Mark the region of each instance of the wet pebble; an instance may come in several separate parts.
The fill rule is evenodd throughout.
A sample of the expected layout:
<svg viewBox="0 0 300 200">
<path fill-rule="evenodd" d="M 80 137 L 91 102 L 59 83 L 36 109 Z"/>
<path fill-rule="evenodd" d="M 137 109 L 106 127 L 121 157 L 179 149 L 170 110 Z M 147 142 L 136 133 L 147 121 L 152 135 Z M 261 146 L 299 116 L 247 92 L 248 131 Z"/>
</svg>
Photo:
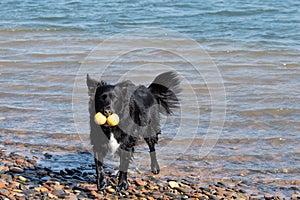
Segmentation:
<svg viewBox="0 0 300 200">
<path fill-rule="evenodd" d="M 181 180 L 176 180 L 176 176 L 162 177 L 164 176 L 141 175 L 134 172 L 128 177 L 129 187 L 128 191 L 116 192 L 115 187 L 118 180 L 113 174 L 117 171 L 111 168 L 105 169 L 107 181 L 108 185 L 103 192 L 98 192 L 95 180 L 95 166 L 93 165 L 76 169 L 64 169 L 56 172 L 47 167 L 36 166 L 35 158 L 30 162 L 24 157 L 16 154 L 12 154 L 8 156 L 3 152 L 0 159 L 4 164 L 0 164 L 0 194 L 0 199 L 16 199 L 20 200 L 31 199 L 120 199 L 141 199 L 145 200 L 164 199 L 233 199 L 252 199 L 254 200 L 263 198 L 268 199 L 280 199 L 272 195 L 260 193 L 256 195 L 247 193 L 249 181 L 232 180 L 232 182 L 227 181 L 217 181 L 210 185 L 200 184 L 201 179 L 196 176 L 188 176 Z M 292 199 L 299 199 L 298 194 L 293 194 Z M 299 190 L 297 186 L 297 190 L 294 190 L 295 193 Z M 3 169 L 8 166 L 8 170 Z"/>
<path fill-rule="evenodd" d="M 45 158 L 49 159 L 53 157 L 52 156 L 50 153 L 46 152 L 47 153 L 44 153 Z"/>
<path fill-rule="evenodd" d="M 58 190 L 55 190 L 51 193 L 54 195 L 60 198 L 63 198 L 69 195 L 65 192 L 65 191 L 61 189 L 56 189 Z"/>
<path fill-rule="evenodd" d="M 0 188 L 0 194 L 6 196 L 8 196 L 10 192 L 6 189 L 2 188 Z"/>
<path fill-rule="evenodd" d="M 187 188 L 181 187 L 174 187 L 176 190 L 184 194 L 189 194 L 190 192 L 191 191 Z"/>
<path fill-rule="evenodd" d="M 147 183 L 138 178 L 136 178 L 135 181 L 138 186 L 146 186 L 147 184 Z"/>
<path fill-rule="evenodd" d="M 114 188 L 110 187 L 108 188 L 106 188 L 106 190 L 107 192 L 112 194 L 116 192 Z"/>
<path fill-rule="evenodd" d="M 12 172 L 18 173 L 22 173 L 25 171 L 21 168 L 17 167 L 10 167 L 9 171 L 10 170 Z"/>
<path fill-rule="evenodd" d="M 168 184 L 171 188 L 176 188 L 174 187 L 178 188 L 179 186 L 179 184 L 175 181 L 169 181 Z"/>
<path fill-rule="evenodd" d="M 275 199 L 273 195 L 269 194 L 265 194 L 264 196 L 265 200 L 271 200 Z"/>
<path fill-rule="evenodd" d="M 21 176 L 19 176 L 18 179 L 23 182 L 26 182 L 27 180 L 25 177 Z"/>
<path fill-rule="evenodd" d="M 43 183 L 44 182 L 48 181 L 52 178 L 50 176 L 45 176 L 40 179 Z"/>
</svg>

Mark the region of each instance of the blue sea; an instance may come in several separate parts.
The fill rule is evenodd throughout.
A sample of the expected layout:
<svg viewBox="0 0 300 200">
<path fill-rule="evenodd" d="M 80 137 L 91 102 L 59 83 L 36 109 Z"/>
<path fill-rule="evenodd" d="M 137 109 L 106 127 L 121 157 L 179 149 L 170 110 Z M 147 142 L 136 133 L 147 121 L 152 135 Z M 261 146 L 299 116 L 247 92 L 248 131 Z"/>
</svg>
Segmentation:
<svg viewBox="0 0 300 200">
<path fill-rule="evenodd" d="M 163 117 L 163 132 L 158 149 L 163 167 L 173 165 L 183 169 L 191 165 L 203 180 L 228 179 L 252 180 L 252 188 L 281 196 L 290 196 L 300 184 L 300 27 L 300 2 L 295 0 L 263 1 L 251 0 L 239 1 L 181 1 L 177 0 L 155 1 L 146 0 L 136 1 L 102 1 L 88 0 L 84 1 L 52 0 L 37 1 L 31 0 L 16 1 L 2 0 L 0 4 L 0 131 L 1 149 L 11 149 L 22 152 L 47 151 L 61 155 L 57 165 L 70 166 L 93 161 L 91 154 L 83 161 L 82 157 L 72 155 L 69 161 L 67 156 L 78 149 L 88 149 L 87 101 L 88 97 L 84 81 L 85 73 L 90 73 L 96 80 L 105 66 L 90 64 L 95 58 L 104 63 L 110 63 L 111 67 L 101 78 L 114 83 L 121 78 L 128 78 L 139 84 L 148 84 L 161 70 L 172 69 L 177 71 L 184 80 L 185 94 L 181 97 L 184 102 L 176 115 L 169 118 Z M 197 74 L 183 57 L 203 61 L 203 66 L 195 66 L 202 72 Z M 181 57 L 161 49 L 170 43 L 170 37 L 173 50 L 184 53 Z M 144 44 L 149 39 L 153 49 L 135 50 Z M 129 51 L 116 59 L 108 60 L 121 49 Z M 137 153 L 142 159 L 148 150 L 142 145 Z M 214 94 L 220 94 L 221 106 L 216 104 Z M 200 50 L 188 46 L 196 43 L 201 46 Z M 218 131 L 215 135 L 213 122 L 217 123 Z M 137 158 L 136 166 L 144 167 Z M 82 101 L 76 101 L 77 97 L 82 97 Z M 160 33 L 152 37 L 153 32 Z"/>
</svg>

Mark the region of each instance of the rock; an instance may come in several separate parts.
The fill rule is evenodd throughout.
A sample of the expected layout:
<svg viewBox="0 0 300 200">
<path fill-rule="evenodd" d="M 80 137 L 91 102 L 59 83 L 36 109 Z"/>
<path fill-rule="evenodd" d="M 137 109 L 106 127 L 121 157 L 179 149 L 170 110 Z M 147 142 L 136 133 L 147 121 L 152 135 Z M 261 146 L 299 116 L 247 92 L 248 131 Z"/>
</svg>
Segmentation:
<svg viewBox="0 0 300 200">
<path fill-rule="evenodd" d="M 29 196 L 36 193 L 36 191 L 32 189 L 28 189 L 30 190 L 23 190 L 23 193 L 27 196 Z"/>
<path fill-rule="evenodd" d="M 73 186 L 72 189 L 72 190 L 76 191 L 75 190 L 79 191 L 83 191 L 84 189 L 81 187 L 77 186 Z"/>
<path fill-rule="evenodd" d="M 84 179 L 77 175 L 73 175 L 72 178 L 75 179 L 80 180 L 84 180 Z"/>
<path fill-rule="evenodd" d="M 52 178 L 49 176 L 45 176 L 39 180 L 43 181 L 42 182 L 48 181 Z"/>
<path fill-rule="evenodd" d="M 209 200 L 219 200 L 219 198 L 213 195 L 210 195 L 209 198 Z"/>
<path fill-rule="evenodd" d="M 82 192 L 79 190 L 73 190 L 74 193 L 79 194 Z"/>
<path fill-rule="evenodd" d="M 10 167 L 9 171 L 10 170 L 12 172 L 18 173 L 22 173 L 25 171 L 21 168 L 17 167 Z"/>
<path fill-rule="evenodd" d="M 295 186 L 291 186 L 290 189 L 297 191 L 300 190 L 299 188 Z"/>
<path fill-rule="evenodd" d="M 147 184 L 147 183 L 138 178 L 136 178 L 135 181 L 137 185 L 142 186 L 146 186 Z"/>
<path fill-rule="evenodd" d="M 2 174 L 0 175 L 1 179 L 8 181 L 11 181 L 12 180 L 12 176 L 7 174 Z"/>
<path fill-rule="evenodd" d="M 50 191 L 52 191 L 54 189 L 52 188 L 45 183 L 41 185 L 43 186 L 43 187 Z"/>
<path fill-rule="evenodd" d="M 55 195 L 51 193 L 48 193 L 48 197 L 52 199 L 56 199 L 59 198 Z"/>
<path fill-rule="evenodd" d="M 71 194 L 70 192 L 69 197 L 68 199 L 73 200 L 77 200 L 78 199 L 76 195 L 72 193 Z M 101 199 L 100 197 L 99 199 Z"/>
<path fill-rule="evenodd" d="M 52 156 L 51 154 L 46 152 L 47 153 L 44 153 L 45 158 L 49 159 L 53 157 Z"/>
<path fill-rule="evenodd" d="M 180 187 L 174 187 L 176 190 L 180 192 L 185 194 L 189 194 L 190 192 L 190 190 L 186 188 Z"/>
<path fill-rule="evenodd" d="M 216 185 L 218 187 L 222 187 L 226 188 L 228 186 L 223 182 L 217 182 Z"/>
<path fill-rule="evenodd" d="M 68 173 L 67 174 L 71 176 L 74 175 L 75 172 L 74 171 L 67 168 L 64 170 Z"/>
<path fill-rule="evenodd" d="M 112 194 L 116 192 L 114 188 L 110 187 L 108 188 L 106 188 L 106 190 L 107 192 Z"/>
<path fill-rule="evenodd" d="M 300 199 L 300 194 L 292 194 L 291 198 L 292 196 L 292 200 L 296 199 L 294 200 L 299 199 Z"/>
<path fill-rule="evenodd" d="M 42 192 L 48 192 L 49 191 L 48 188 L 44 187 L 39 188 L 39 191 Z"/>
<path fill-rule="evenodd" d="M 248 193 L 243 189 L 239 189 L 238 192 L 246 194 L 244 193 Z"/>
<path fill-rule="evenodd" d="M 265 194 L 264 196 L 265 200 L 273 200 L 274 198 L 274 196 L 270 194 Z"/>
<path fill-rule="evenodd" d="M 260 198 L 261 197 L 251 195 L 249 198 L 249 200 L 259 200 Z"/>
<path fill-rule="evenodd" d="M 0 194 L 6 196 L 8 196 L 10 193 L 7 189 L 1 188 L 0 189 Z"/>
<path fill-rule="evenodd" d="M 169 181 L 168 183 L 169 185 L 172 189 L 176 187 L 177 187 L 178 189 L 179 185 L 176 181 Z"/>
<path fill-rule="evenodd" d="M 47 171 L 43 170 L 37 170 L 37 174 L 43 176 L 47 175 L 49 173 Z"/>
<path fill-rule="evenodd" d="M 95 186 L 89 186 L 84 189 L 87 191 L 91 191 L 89 192 L 94 191 L 98 191 L 97 187 Z"/>
<path fill-rule="evenodd" d="M 23 182 L 26 182 L 27 180 L 25 177 L 21 176 L 19 176 L 18 179 Z"/>
<path fill-rule="evenodd" d="M 7 182 L 3 180 L 0 180 L 0 188 L 6 188 L 7 186 L 6 187 L 7 183 Z"/>
<path fill-rule="evenodd" d="M 67 196 L 67 195 L 64 190 L 60 189 L 56 190 L 54 190 L 53 189 L 52 194 L 60 198 L 63 198 Z"/>
<path fill-rule="evenodd" d="M 20 193 L 24 191 L 19 189 L 18 189 L 14 189 L 11 191 L 18 193 Z"/>
</svg>

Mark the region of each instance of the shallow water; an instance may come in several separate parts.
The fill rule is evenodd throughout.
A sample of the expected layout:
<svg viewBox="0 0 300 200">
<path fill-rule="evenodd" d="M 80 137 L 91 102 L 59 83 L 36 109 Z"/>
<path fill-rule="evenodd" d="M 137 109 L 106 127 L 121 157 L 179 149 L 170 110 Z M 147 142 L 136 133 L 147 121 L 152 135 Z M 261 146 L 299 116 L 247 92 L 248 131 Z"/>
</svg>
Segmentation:
<svg viewBox="0 0 300 200">
<path fill-rule="evenodd" d="M 74 122 L 72 106 L 72 96 L 77 73 L 91 51 L 99 44 L 115 34 L 137 28 L 151 27 L 164 28 L 177 31 L 198 42 L 209 55 L 220 71 L 226 92 L 226 118 L 222 133 L 206 138 L 212 111 L 210 94 L 211 90 L 220 88 L 209 88 L 202 77 L 198 75 L 181 59 L 164 51 L 149 49 L 141 51 L 133 51 L 112 63 L 113 68 L 106 74 L 105 79 L 113 82 L 127 73 L 127 77 L 139 84 L 148 84 L 163 66 L 175 68 L 187 80 L 193 90 L 185 90 L 184 103 L 179 113 L 168 120 L 164 120 L 162 142 L 158 145 L 159 157 L 163 166 L 174 165 L 181 167 L 193 166 L 195 170 L 204 171 L 212 178 L 232 177 L 260 181 L 270 182 L 268 190 L 292 192 L 289 188 L 299 179 L 300 163 L 300 116 L 299 112 L 300 92 L 300 55 L 299 48 L 300 44 L 299 1 L 281 1 L 273 2 L 245 1 L 241 3 L 232 3 L 220 1 L 207 2 L 191 1 L 187 3 L 176 1 L 136 1 L 131 3 L 86 1 L 82 3 L 75 1 L 64 1 L 58 2 L 48 1 L 0 1 L 0 59 L 1 75 L 0 124 L 1 140 L 9 146 L 23 144 L 27 147 L 51 145 L 58 149 L 63 148 L 67 155 L 69 150 L 86 149 L 87 141 L 80 141 Z M 141 162 L 147 154 L 145 146 L 140 146 L 137 152 L 136 166 L 147 167 Z M 215 147 L 204 157 L 203 143 Z M 209 64 L 200 67 L 210 77 Z M 82 97 L 87 98 L 87 88 L 81 87 Z M 199 128 L 195 131 L 194 119 L 200 119 Z M 179 40 L 176 44 L 180 48 L 188 44 Z M 69 159 L 80 163 L 80 156 Z M 187 121 L 179 127 L 181 117 Z M 151 73 L 144 69 L 152 64 Z M 129 50 L 137 44 L 126 44 Z M 80 132 L 81 138 L 86 139 L 86 133 Z M 114 45 L 110 51 L 118 50 L 118 45 Z M 128 73 L 132 67 L 137 67 L 134 72 Z M 193 96 L 192 91 L 196 91 L 196 101 Z M 83 111 L 88 104 L 81 104 Z M 285 190 L 279 188 L 281 184 L 285 185 Z M 61 162 L 67 164 L 62 157 Z M 194 57 L 200 56 L 195 52 Z"/>
</svg>

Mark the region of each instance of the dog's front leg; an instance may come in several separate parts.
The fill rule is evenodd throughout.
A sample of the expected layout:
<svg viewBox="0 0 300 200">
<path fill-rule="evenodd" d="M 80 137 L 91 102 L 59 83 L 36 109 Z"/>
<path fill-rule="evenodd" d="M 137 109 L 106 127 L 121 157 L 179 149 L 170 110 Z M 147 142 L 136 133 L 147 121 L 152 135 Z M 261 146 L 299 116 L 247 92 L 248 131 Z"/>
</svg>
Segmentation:
<svg viewBox="0 0 300 200">
<path fill-rule="evenodd" d="M 132 152 L 131 151 L 127 151 L 122 149 L 120 149 L 120 164 L 118 180 L 119 179 L 117 186 L 116 187 L 117 192 L 118 191 L 127 190 L 128 188 L 127 173 L 129 165 L 130 160 L 132 156 Z"/>
<path fill-rule="evenodd" d="M 104 190 L 106 186 L 106 182 L 105 173 L 103 166 L 103 156 L 101 156 L 101 153 L 97 152 L 95 154 L 96 173 L 96 177 L 97 187 L 99 191 L 103 191 Z"/>
<path fill-rule="evenodd" d="M 144 138 L 146 142 L 148 145 L 150 152 L 149 150 L 151 161 L 151 170 L 153 174 L 159 174 L 160 170 L 160 168 L 156 157 L 155 144 L 157 143 L 158 139 L 158 133 L 156 136 L 147 138 Z"/>
</svg>

